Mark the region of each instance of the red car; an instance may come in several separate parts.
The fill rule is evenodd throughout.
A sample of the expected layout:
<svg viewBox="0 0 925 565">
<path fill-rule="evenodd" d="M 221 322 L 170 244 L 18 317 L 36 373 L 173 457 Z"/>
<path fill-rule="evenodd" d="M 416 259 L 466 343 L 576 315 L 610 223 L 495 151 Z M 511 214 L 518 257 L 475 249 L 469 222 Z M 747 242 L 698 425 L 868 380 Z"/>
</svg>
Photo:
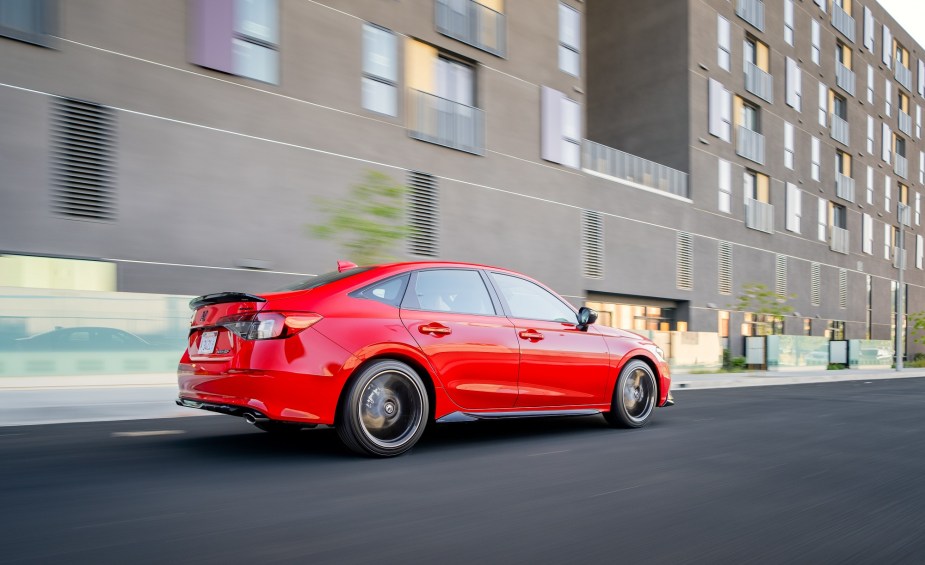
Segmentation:
<svg viewBox="0 0 925 565">
<path fill-rule="evenodd" d="M 344 443 L 355 451 L 376 456 L 395 456 L 412 448 L 429 423 L 517 417 L 602 414 L 613 425 L 632 428 L 644 427 L 656 406 L 671 405 L 669 368 L 661 350 L 654 343 L 634 333 L 592 325 L 598 315 L 588 308 L 575 309 L 552 291 L 526 276 L 508 270 L 472 264 L 428 262 L 364 267 L 345 265 L 339 270 L 263 296 L 229 292 L 201 296 L 190 302 L 193 314 L 187 349 L 178 368 L 179 405 L 237 415 L 267 431 L 282 431 L 320 424 L 333 425 Z"/>
</svg>

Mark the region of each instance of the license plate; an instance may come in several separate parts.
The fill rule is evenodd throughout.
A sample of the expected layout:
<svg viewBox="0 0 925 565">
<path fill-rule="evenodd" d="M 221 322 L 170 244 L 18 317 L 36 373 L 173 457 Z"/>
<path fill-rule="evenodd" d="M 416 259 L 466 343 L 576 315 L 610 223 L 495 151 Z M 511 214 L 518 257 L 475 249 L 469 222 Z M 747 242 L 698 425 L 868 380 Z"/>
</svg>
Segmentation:
<svg viewBox="0 0 925 565">
<path fill-rule="evenodd" d="M 217 339 L 218 331 L 209 331 L 202 333 L 199 345 L 198 352 L 200 354 L 211 354 L 214 350 Z"/>
</svg>

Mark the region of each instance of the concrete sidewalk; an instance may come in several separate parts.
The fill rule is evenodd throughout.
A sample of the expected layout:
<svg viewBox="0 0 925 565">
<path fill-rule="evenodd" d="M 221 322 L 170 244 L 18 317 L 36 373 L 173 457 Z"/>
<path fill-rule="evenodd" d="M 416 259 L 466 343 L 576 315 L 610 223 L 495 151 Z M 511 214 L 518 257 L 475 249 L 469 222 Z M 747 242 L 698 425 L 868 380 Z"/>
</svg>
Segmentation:
<svg viewBox="0 0 925 565">
<path fill-rule="evenodd" d="M 176 376 L 170 372 L 157 374 L 32 377 L 7 377 L 0 379 L 0 427 L 98 421 L 137 420 L 191 416 L 210 416 L 209 412 L 179 407 L 174 404 L 177 394 Z M 925 377 L 925 369 L 907 369 L 901 372 L 890 370 L 852 370 L 830 371 L 723 373 L 711 374 L 674 374 L 672 390 L 706 389 L 820 383 L 846 381 Z"/>
</svg>

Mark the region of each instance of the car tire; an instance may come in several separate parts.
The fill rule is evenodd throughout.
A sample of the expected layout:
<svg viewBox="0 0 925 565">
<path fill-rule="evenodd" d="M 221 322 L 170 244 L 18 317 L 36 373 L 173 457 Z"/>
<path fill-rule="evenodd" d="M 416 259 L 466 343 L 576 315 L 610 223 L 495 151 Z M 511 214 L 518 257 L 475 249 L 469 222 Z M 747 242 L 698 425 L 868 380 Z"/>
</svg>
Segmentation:
<svg viewBox="0 0 925 565">
<path fill-rule="evenodd" d="M 336 427 L 338 435 L 347 447 L 359 453 L 379 457 L 388 457 L 400 455 L 412 448 L 424 432 L 429 414 L 429 402 L 426 387 L 416 371 L 404 363 L 392 360 L 382 360 L 374 362 L 361 370 L 359 374 L 349 382 Z"/>
<path fill-rule="evenodd" d="M 643 361 L 635 359 L 628 362 L 621 371 L 613 392 L 612 403 L 610 412 L 604 414 L 607 422 L 616 427 L 629 428 L 639 428 L 645 426 L 650 420 L 658 399 L 658 390 L 655 376 L 650 366 Z"/>
</svg>

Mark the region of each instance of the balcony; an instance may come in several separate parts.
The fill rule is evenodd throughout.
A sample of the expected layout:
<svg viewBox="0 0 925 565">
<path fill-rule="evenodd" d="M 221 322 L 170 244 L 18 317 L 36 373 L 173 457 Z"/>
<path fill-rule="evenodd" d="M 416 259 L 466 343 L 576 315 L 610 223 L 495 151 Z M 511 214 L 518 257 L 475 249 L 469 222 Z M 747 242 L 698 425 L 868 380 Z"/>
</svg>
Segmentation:
<svg viewBox="0 0 925 565">
<path fill-rule="evenodd" d="M 736 153 L 740 156 L 760 164 L 764 164 L 765 160 L 765 138 L 761 134 L 743 126 L 739 126 L 737 130 L 736 141 Z"/>
<path fill-rule="evenodd" d="M 905 89 L 911 92 L 912 90 L 912 71 L 903 64 L 901 59 L 897 57 L 894 62 L 894 77 Z"/>
<path fill-rule="evenodd" d="M 849 128 L 848 122 L 836 115 L 832 114 L 830 117 L 831 128 L 831 138 L 847 146 L 850 145 Z"/>
<path fill-rule="evenodd" d="M 748 228 L 772 234 L 774 233 L 774 209 L 773 205 L 750 198 L 745 198 L 746 219 L 745 223 Z"/>
<path fill-rule="evenodd" d="M 751 62 L 745 62 L 745 84 L 746 90 L 770 103 L 773 103 L 773 77 L 768 73 Z"/>
<path fill-rule="evenodd" d="M 479 155 L 484 153 L 484 114 L 482 110 L 428 93 L 410 89 L 408 98 L 409 108 L 408 117 L 409 121 L 408 130 L 411 137 L 424 141 Z"/>
<path fill-rule="evenodd" d="M 855 95 L 855 87 L 856 81 L 854 72 L 840 62 L 836 62 L 836 85 L 849 94 L 853 96 Z"/>
<path fill-rule="evenodd" d="M 736 7 L 736 15 L 744 20 L 759 30 L 764 31 L 765 20 L 764 7 L 764 3 L 760 0 L 737 0 Z"/>
<path fill-rule="evenodd" d="M 854 179 L 841 173 L 836 173 L 836 195 L 837 197 L 850 202 L 855 202 L 855 184 Z"/>
<path fill-rule="evenodd" d="M 683 172 L 589 140 L 583 140 L 582 145 L 583 161 L 582 165 L 585 171 L 608 178 L 626 181 L 684 198 L 690 198 L 688 175 Z"/>
<path fill-rule="evenodd" d="M 830 250 L 847 255 L 850 251 L 850 233 L 848 230 L 835 226 L 831 226 L 830 231 Z"/>
<path fill-rule="evenodd" d="M 894 173 L 900 176 L 905 179 L 909 178 L 908 177 L 908 161 L 905 157 L 895 154 L 894 157 Z"/>
<path fill-rule="evenodd" d="M 907 135 L 911 137 L 912 135 L 912 119 L 911 115 L 907 113 L 900 109 L 898 112 L 898 122 L 899 130 Z"/>
<path fill-rule="evenodd" d="M 473 0 L 436 0 L 435 20 L 437 32 L 503 58 L 506 54 L 506 20 L 505 15 Z"/>
<path fill-rule="evenodd" d="M 855 40 L 855 20 L 842 8 L 833 2 L 832 5 L 832 23 L 834 27 L 848 39 L 853 43 Z"/>
</svg>

